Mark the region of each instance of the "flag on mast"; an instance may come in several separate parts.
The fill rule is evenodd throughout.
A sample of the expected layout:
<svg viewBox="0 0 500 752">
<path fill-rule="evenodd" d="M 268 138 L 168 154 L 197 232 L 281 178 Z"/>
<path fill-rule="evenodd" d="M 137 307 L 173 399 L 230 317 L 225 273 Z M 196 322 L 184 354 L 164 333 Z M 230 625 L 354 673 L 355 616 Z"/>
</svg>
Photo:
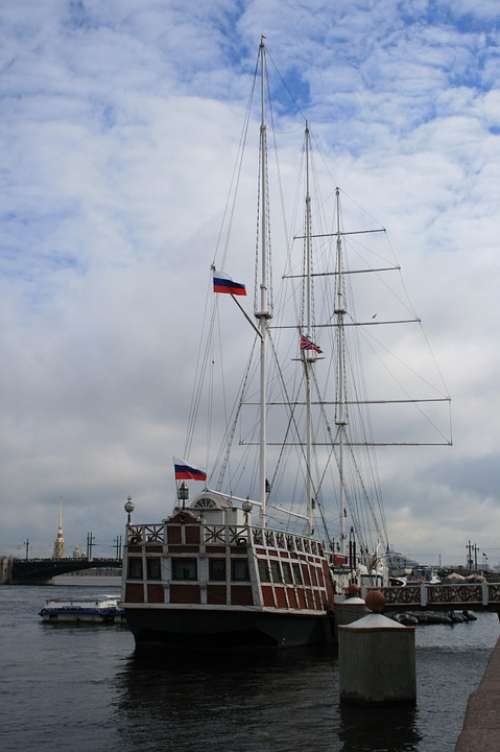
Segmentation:
<svg viewBox="0 0 500 752">
<path fill-rule="evenodd" d="M 174 458 L 174 462 L 175 480 L 186 480 L 207 481 L 207 475 L 205 471 L 195 467 L 183 459 Z"/>
<path fill-rule="evenodd" d="M 300 350 L 308 350 L 313 351 L 317 353 L 323 353 L 319 346 L 314 343 L 314 342 L 304 335 L 301 335 L 300 340 Z"/>
<path fill-rule="evenodd" d="M 230 276 L 221 271 L 217 271 L 213 270 L 213 285 L 215 293 L 224 293 L 239 296 L 247 296 L 245 285 L 234 281 Z"/>
</svg>

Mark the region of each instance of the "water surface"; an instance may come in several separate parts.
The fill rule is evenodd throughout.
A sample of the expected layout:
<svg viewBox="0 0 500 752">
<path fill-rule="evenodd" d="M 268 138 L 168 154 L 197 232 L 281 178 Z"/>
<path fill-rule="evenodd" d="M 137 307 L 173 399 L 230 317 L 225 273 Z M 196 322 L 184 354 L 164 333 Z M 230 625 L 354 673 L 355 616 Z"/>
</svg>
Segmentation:
<svg viewBox="0 0 500 752">
<path fill-rule="evenodd" d="M 282 653 L 199 660 L 187 654 L 178 654 L 169 661 L 134 657 L 134 639 L 126 629 L 100 626 L 55 626 L 42 623 L 37 614 L 48 597 L 88 597 L 105 592 L 77 587 L 0 587 L 0 747 L 3 752 L 50 752 L 68 747 L 73 752 L 205 752 L 210 748 L 222 752 L 406 752 L 452 752 L 463 721 L 463 715 L 468 696 L 478 684 L 500 630 L 496 614 L 480 614 L 477 622 L 450 626 L 436 625 L 417 628 L 417 666 L 418 700 L 416 708 L 365 709 L 339 706 L 337 662 L 335 655 L 319 651 L 290 650 Z"/>
</svg>

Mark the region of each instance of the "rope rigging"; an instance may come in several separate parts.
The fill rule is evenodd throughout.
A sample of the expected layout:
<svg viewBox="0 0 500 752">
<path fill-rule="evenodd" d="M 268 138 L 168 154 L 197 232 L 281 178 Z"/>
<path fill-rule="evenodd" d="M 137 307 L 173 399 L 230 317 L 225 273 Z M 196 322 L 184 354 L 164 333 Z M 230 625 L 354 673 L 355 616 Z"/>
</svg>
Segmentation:
<svg viewBox="0 0 500 752">
<path fill-rule="evenodd" d="M 217 491 L 246 489 L 238 495 L 261 499 L 263 462 L 252 448 L 269 411 L 278 404 L 286 410 L 268 422 L 273 431 L 280 431 L 280 441 L 265 440 L 275 454 L 269 457 L 265 499 L 280 516 L 264 514 L 287 530 L 298 523 L 292 519 L 298 505 L 309 508 L 306 533 L 311 534 L 318 520 L 331 544 L 333 529 L 342 553 L 347 528 L 353 530 L 361 551 L 374 550 L 374 544 L 388 542 L 377 458 L 370 445 L 374 427 L 366 390 L 361 344 L 364 337 L 373 348 L 374 336 L 361 327 L 348 328 L 357 319 L 350 273 L 381 270 L 351 268 L 353 256 L 365 262 L 370 253 L 366 243 L 342 236 L 347 224 L 337 188 L 335 192 L 336 209 L 324 215 L 316 166 L 315 150 L 311 148 L 307 121 L 296 193 L 296 211 L 288 224 L 303 225 L 303 242 L 294 257 L 292 237 L 288 231 L 276 138 L 275 118 L 270 97 L 269 71 L 261 42 L 225 207 L 214 253 L 213 268 L 218 258 L 223 268 L 226 264 L 259 71 L 261 75 L 261 119 L 258 155 L 254 274 L 254 297 L 248 301 L 258 321 L 249 357 L 232 402 L 228 398 L 226 370 L 235 366 L 230 357 L 224 362 L 224 340 L 217 296 L 205 302 L 204 324 L 197 355 L 195 381 L 188 416 L 185 456 L 191 453 L 202 401 L 206 397 L 206 464 Z M 285 238 L 284 282 L 274 303 L 271 247 L 270 170 L 273 148 Z M 286 341 L 281 328 L 272 326 L 274 336 L 260 320 L 274 314 L 282 321 L 290 314 L 294 317 L 293 337 Z M 315 345 L 317 331 L 322 338 L 323 358 L 311 357 L 300 344 L 300 335 L 307 335 Z M 258 356 L 265 335 L 269 348 L 269 361 L 266 365 L 265 390 L 259 380 Z M 212 451 L 219 401 L 225 425 L 215 456 Z M 284 486 L 290 498 L 289 510 L 277 509 L 278 486 Z M 248 414 L 242 409 L 247 405 L 260 405 L 265 417 Z M 339 507 L 334 514 L 325 501 L 327 491 Z M 413 311 L 407 295 L 394 298 L 398 303 Z M 305 206 L 299 210 L 299 198 L 307 181 Z M 272 135 L 269 139 L 263 114 L 266 106 Z M 251 278 L 252 248 L 248 248 L 247 273 Z M 236 458 L 237 429 L 242 450 Z M 330 330 L 322 322 L 336 322 Z M 359 440 L 364 446 L 352 446 Z"/>
</svg>

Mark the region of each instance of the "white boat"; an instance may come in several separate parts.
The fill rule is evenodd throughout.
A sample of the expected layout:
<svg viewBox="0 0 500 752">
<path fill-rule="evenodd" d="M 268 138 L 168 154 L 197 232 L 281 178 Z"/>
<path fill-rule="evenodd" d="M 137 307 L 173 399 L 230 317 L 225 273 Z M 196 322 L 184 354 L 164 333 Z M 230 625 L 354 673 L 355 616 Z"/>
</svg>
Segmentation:
<svg viewBox="0 0 500 752">
<path fill-rule="evenodd" d="M 273 304 L 267 139 L 266 48 L 261 38 L 252 91 L 260 91 L 259 157 L 257 175 L 257 230 L 253 316 L 240 304 L 246 288 L 212 265 L 214 295 L 223 305 L 230 297 L 244 315 L 246 331 L 254 338 L 251 355 L 210 478 L 197 465 L 185 460 L 176 462 L 177 498 L 167 519 L 148 524 L 131 523 L 130 516 L 134 508 L 130 500 L 125 507 L 128 514 L 123 569 L 122 604 L 137 644 L 190 644 L 198 648 L 229 648 L 233 645 L 302 645 L 329 639 L 336 599 L 357 586 L 389 584 L 384 558 L 388 542 L 376 472 L 367 455 L 372 445 L 389 446 L 399 442 L 372 442 L 367 422 L 357 412 L 390 401 L 363 397 L 359 387 L 348 386 L 353 367 L 347 340 L 362 326 L 409 323 L 401 320 L 358 320 L 347 289 L 350 275 L 391 272 L 400 268 L 379 263 L 376 268 L 351 268 L 346 264 L 345 245 L 353 236 L 383 233 L 383 229 L 344 228 L 339 188 L 333 196 L 331 233 L 313 234 L 310 179 L 311 135 L 306 122 L 302 189 L 305 220 L 298 237 L 302 246 L 296 268 L 291 264 L 283 276 L 284 284 L 295 284 L 278 312 Z M 208 360 L 199 363 L 200 378 L 195 387 L 189 418 L 185 454 L 190 452 L 204 384 L 209 382 L 209 417 L 213 415 L 213 343 L 219 337 L 216 302 L 206 321 L 209 344 L 199 348 Z M 241 452 L 254 453 L 252 462 L 244 460 L 231 475 L 232 450 L 244 406 L 254 411 L 253 429 L 240 437 Z M 312 250 L 328 236 L 330 247 L 320 249 L 326 268 L 321 271 Z M 205 482 L 204 489 L 189 502 L 188 480 Z M 280 480 L 289 501 L 276 500 Z M 319 304 L 317 289 L 328 284 L 323 303 Z M 279 348 L 283 348 L 287 374 L 280 363 Z M 244 127 L 244 143 L 251 112 L 251 102 Z M 234 174 L 240 173 L 242 155 Z M 361 473 L 368 467 L 368 481 Z M 396 403 L 416 401 L 399 398 Z M 288 346 L 282 344 L 291 333 Z"/>
<path fill-rule="evenodd" d="M 118 597 L 105 597 L 104 598 L 58 599 L 49 599 L 39 613 L 43 621 L 53 623 L 86 623 L 107 624 L 122 623 L 124 614 L 123 609 L 119 607 Z"/>
</svg>

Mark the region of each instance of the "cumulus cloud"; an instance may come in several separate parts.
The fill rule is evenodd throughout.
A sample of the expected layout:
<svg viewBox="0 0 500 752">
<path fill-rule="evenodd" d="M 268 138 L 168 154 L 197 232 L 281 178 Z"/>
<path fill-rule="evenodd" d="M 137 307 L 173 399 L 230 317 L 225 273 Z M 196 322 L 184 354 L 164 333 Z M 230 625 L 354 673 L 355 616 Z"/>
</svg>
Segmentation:
<svg viewBox="0 0 500 752">
<path fill-rule="evenodd" d="M 498 514 L 495 461 L 500 363 L 496 346 L 497 316 L 500 93 L 496 39 L 490 21 L 499 14 L 494 2 L 431 3 L 355 0 L 327 3 L 212 0 L 204 5 L 166 0 L 96 2 L 63 0 L 41 3 L 24 0 L 3 9 L 0 34 L 2 236 L 0 262 L 2 374 L 1 455 L 2 551 L 14 551 L 28 535 L 39 553 L 48 552 L 55 529 L 59 498 L 65 499 L 67 541 L 82 544 L 89 528 L 107 545 L 121 529 L 123 500 L 129 492 L 137 497 L 139 517 L 156 520 L 171 508 L 173 491 L 170 460 L 183 442 L 206 286 L 235 157 L 260 34 L 266 32 L 272 57 L 296 101 L 291 103 L 278 78 L 271 76 L 287 205 L 291 205 L 302 127 L 301 114 L 309 116 L 322 155 L 316 164 L 327 195 L 336 181 L 393 232 L 410 294 L 423 318 L 455 402 L 455 449 L 400 454 L 390 451 L 378 458 L 386 492 L 389 533 L 396 547 L 431 557 L 437 550 L 455 561 L 463 557 L 464 538 L 473 534 L 494 548 L 487 531 Z M 253 277 L 255 139 L 246 160 L 231 243 L 232 271 L 249 280 Z M 251 338 L 240 337 L 226 310 L 227 325 L 237 342 L 227 357 L 228 385 L 234 387 Z M 421 360 L 425 347 L 402 339 L 393 345 L 405 360 Z M 284 238 L 275 229 L 276 274 L 282 269 Z M 273 188 L 273 218 L 279 226 L 279 193 Z M 367 291 L 364 310 L 370 315 L 372 299 Z"/>
</svg>

